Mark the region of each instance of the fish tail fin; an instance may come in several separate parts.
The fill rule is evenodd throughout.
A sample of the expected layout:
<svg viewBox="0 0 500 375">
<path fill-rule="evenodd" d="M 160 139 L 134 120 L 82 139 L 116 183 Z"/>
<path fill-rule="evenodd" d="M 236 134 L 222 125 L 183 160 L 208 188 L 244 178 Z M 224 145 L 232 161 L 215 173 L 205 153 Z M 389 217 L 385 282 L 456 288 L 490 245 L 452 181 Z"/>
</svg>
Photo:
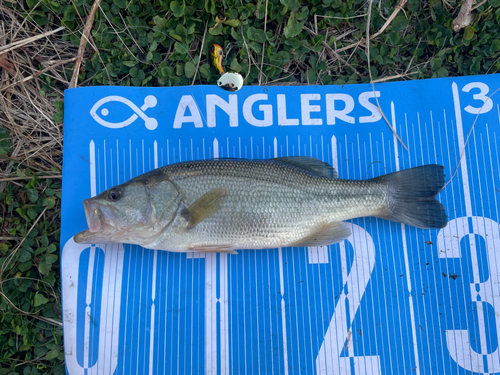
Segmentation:
<svg viewBox="0 0 500 375">
<path fill-rule="evenodd" d="M 373 181 L 386 183 L 389 190 L 390 202 L 383 218 L 416 227 L 428 229 L 435 228 L 443 228 L 447 225 L 448 219 L 444 207 L 435 197 L 443 188 L 445 184 L 445 177 L 443 167 L 438 165 L 433 164 L 413 168 L 389 174 L 375 178 Z"/>
</svg>

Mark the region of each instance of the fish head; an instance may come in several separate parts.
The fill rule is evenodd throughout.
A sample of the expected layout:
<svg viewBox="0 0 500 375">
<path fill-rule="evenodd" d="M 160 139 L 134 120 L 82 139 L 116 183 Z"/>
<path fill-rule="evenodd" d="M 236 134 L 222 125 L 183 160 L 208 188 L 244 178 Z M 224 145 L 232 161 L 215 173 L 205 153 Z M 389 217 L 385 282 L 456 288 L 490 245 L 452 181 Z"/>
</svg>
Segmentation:
<svg viewBox="0 0 500 375">
<path fill-rule="evenodd" d="M 182 196 L 176 187 L 169 180 L 158 181 L 151 179 L 138 179 L 111 188 L 92 198 L 84 199 L 83 204 L 86 218 L 89 229 L 79 233 L 74 238 L 75 242 L 91 244 L 100 243 L 128 243 L 142 245 L 150 243 L 156 239 L 161 233 L 174 219 L 179 209 Z"/>
</svg>

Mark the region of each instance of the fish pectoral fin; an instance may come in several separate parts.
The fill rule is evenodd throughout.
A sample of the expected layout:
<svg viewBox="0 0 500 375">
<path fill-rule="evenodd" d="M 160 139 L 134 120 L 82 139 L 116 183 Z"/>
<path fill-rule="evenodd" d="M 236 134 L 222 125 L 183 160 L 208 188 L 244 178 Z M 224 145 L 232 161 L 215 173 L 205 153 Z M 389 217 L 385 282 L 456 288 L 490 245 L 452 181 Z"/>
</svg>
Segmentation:
<svg viewBox="0 0 500 375">
<path fill-rule="evenodd" d="M 204 245 L 202 246 L 198 246 L 190 248 L 188 249 L 195 252 L 217 253 L 236 254 L 238 254 L 233 246 L 227 245 L 228 246 L 220 245 Z"/>
<path fill-rule="evenodd" d="M 283 163 L 303 169 L 317 176 L 329 178 L 338 178 L 337 172 L 331 165 L 316 158 L 304 156 L 294 156 L 290 157 L 283 157 L 273 159 L 279 161 Z"/>
<path fill-rule="evenodd" d="M 183 214 L 188 221 L 188 230 L 194 228 L 198 224 L 204 220 L 208 218 L 214 214 L 220 209 L 227 194 L 227 189 L 223 188 L 217 188 L 208 192 L 198 199 L 190 206 L 187 208 Z"/>
<path fill-rule="evenodd" d="M 325 246 L 343 241 L 351 236 L 351 229 L 342 222 L 332 222 L 324 225 L 316 231 L 304 238 L 293 244 L 292 246 L 303 247 Z"/>
</svg>

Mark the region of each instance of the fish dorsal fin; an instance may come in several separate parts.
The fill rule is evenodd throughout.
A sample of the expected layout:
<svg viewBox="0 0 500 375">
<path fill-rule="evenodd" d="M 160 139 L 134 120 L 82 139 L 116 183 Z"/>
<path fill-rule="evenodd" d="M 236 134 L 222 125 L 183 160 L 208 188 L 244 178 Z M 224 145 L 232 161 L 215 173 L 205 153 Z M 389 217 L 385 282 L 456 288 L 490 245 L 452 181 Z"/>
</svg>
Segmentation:
<svg viewBox="0 0 500 375">
<path fill-rule="evenodd" d="M 290 157 L 285 157 L 275 158 L 274 160 L 282 162 L 305 170 L 313 174 L 321 177 L 334 178 L 338 178 L 337 172 L 331 165 L 316 158 L 304 156 L 294 156 Z"/>
<path fill-rule="evenodd" d="M 346 226 L 344 222 L 332 222 L 324 225 L 306 237 L 291 245 L 291 246 L 304 247 L 324 246 L 340 242 L 350 237 L 351 236 L 351 232 L 350 228 Z"/>
<path fill-rule="evenodd" d="M 186 209 L 184 209 L 182 214 L 188 221 L 188 229 L 191 229 L 204 220 L 216 213 L 221 207 L 225 197 L 227 194 L 227 190 L 224 188 L 217 188 L 212 190 L 211 190 L 198 199 L 190 206 Z"/>
</svg>

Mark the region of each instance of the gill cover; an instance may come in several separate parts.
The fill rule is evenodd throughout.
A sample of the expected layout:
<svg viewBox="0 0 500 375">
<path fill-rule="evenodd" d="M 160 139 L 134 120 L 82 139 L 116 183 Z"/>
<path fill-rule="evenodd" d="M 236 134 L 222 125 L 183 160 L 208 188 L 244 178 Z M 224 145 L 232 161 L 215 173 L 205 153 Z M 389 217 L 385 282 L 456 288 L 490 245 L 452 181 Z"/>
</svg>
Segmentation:
<svg viewBox="0 0 500 375">
<path fill-rule="evenodd" d="M 166 224 L 170 224 L 173 220 L 179 207 L 182 196 L 173 184 L 167 181 L 160 181 L 149 188 L 149 190 L 151 205 L 153 211 L 151 220 L 162 224 L 162 228 Z"/>
</svg>

